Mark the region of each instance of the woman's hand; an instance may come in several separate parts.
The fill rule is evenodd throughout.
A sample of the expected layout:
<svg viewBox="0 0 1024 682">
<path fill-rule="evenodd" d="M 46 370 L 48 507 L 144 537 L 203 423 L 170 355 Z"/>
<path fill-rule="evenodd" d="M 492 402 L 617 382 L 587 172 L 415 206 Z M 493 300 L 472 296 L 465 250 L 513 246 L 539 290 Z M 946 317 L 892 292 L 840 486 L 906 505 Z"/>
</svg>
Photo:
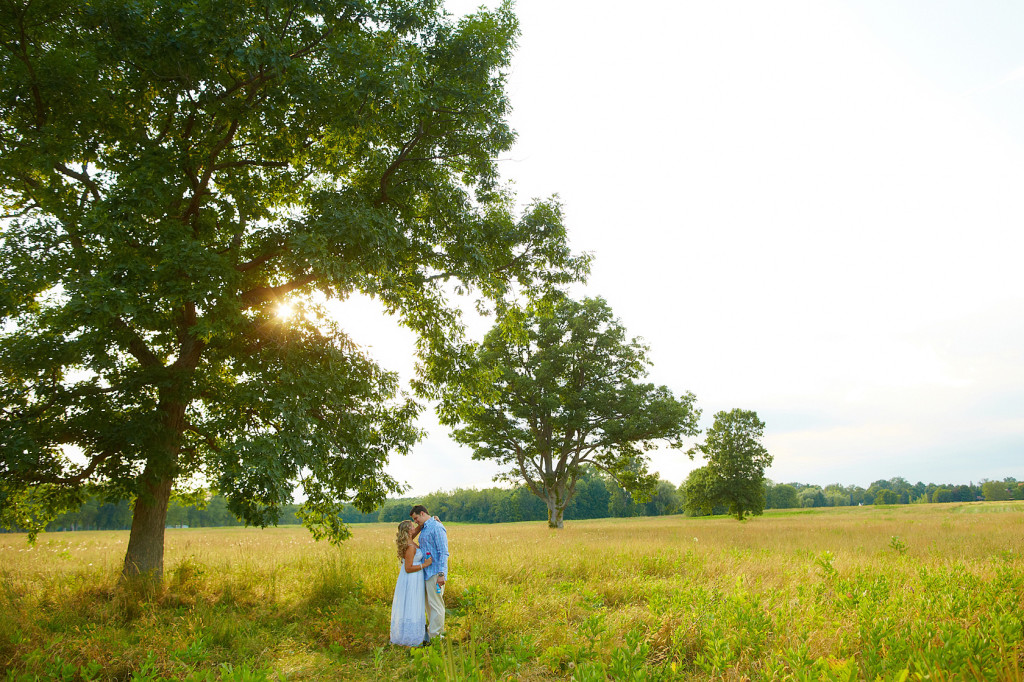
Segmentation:
<svg viewBox="0 0 1024 682">
<path fill-rule="evenodd" d="M 426 567 L 431 565 L 433 561 L 433 559 L 431 556 L 427 556 L 425 560 L 421 564 L 423 568 L 427 568 Z"/>
</svg>

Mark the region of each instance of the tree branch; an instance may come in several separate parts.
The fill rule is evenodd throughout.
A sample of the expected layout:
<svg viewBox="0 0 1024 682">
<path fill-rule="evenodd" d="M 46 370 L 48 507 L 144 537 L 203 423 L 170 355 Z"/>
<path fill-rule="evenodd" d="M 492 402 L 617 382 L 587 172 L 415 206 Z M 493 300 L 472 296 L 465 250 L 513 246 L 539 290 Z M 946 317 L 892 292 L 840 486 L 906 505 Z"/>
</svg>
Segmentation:
<svg viewBox="0 0 1024 682">
<path fill-rule="evenodd" d="M 12 219 L 24 216 L 34 209 L 39 207 L 34 201 L 20 210 L 14 213 L 8 213 L 0 215 L 0 219 Z"/>
<path fill-rule="evenodd" d="M 188 206 L 182 216 L 182 222 L 186 221 L 198 212 L 201 199 L 205 193 L 214 169 L 214 162 L 219 155 L 227 146 L 237 131 L 240 123 L 239 119 L 235 118 L 231 120 L 226 134 L 219 140 L 211 151 L 206 162 L 202 177 L 196 181 L 193 187 L 193 196 Z"/>
<path fill-rule="evenodd" d="M 172 365 L 176 368 L 182 368 L 193 369 L 198 365 L 198 361 L 206 344 L 190 334 L 190 329 L 196 325 L 196 308 L 194 303 L 188 303 L 182 308 L 179 325 L 178 338 L 180 351 L 178 357 Z"/>
<path fill-rule="evenodd" d="M 17 45 L 21 50 L 15 50 L 12 46 L 11 51 L 25 66 L 30 78 L 30 89 L 35 110 L 35 124 L 37 129 L 42 128 L 46 120 L 46 107 L 39 86 L 39 80 L 28 54 L 27 46 L 28 38 L 25 29 L 25 17 L 23 12 L 18 18 L 19 41 Z"/>
<path fill-rule="evenodd" d="M 186 420 L 185 424 L 185 428 L 203 439 L 210 448 L 216 452 L 220 452 L 221 449 L 212 436 L 199 430 L 191 421 Z"/>
<path fill-rule="evenodd" d="M 314 49 L 330 37 L 335 32 L 335 26 L 332 26 L 318 38 L 303 48 L 289 55 L 289 59 L 295 59 L 304 56 Z"/>
<path fill-rule="evenodd" d="M 273 299 L 278 298 L 294 290 L 302 287 L 317 279 L 317 275 L 313 274 L 307 274 L 284 284 L 274 287 L 258 287 L 242 293 L 240 297 L 243 310 L 251 308 Z"/>
<path fill-rule="evenodd" d="M 54 166 L 62 174 L 77 180 L 87 187 L 90 193 L 96 201 L 101 200 L 101 195 L 99 190 L 99 186 L 84 172 L 77 172 L 69 168 L 62 163 L 59 163 Z"/>
<path fill-rule="evenodd" d="M 272 250 L 245 263 L 242 263 L 235 266 L 235 270 L 241 272 L 245 272 L 258 267 L 286 253 L 288 249 L 284 247 Z"/>
<path fill-rule="evenodd" d="M 287 162 L 261 161 L 255 160 L 240 160 L 213 165 L 210 169 L 212 171 L 217 171 L 229 168 L 249 166 L 259 167 L 278 168 L 288 167 L 290 164 Z"/>
<path fill-rule="evenodd" d="M 162 367 L 162 362 L 149 348 L 142 337 L 123 320 L 119 317 L 115 317 L 112 323 L 115 329 L 125 332 L 128 336 L 128 350 L 140 363 L 145 368 Z"/>
<path fill-rule="evenodd" d="M 37 483 L 50 483 L 60 485 L 78 485 L 93 475 L 98 466 L 112 455 L 113 451 L 104 451 L 95 456 L 84 469 L 75 475 L 65 477 L 63 476 L 46 475 L 32 472 L 25 472 L 25 477 Z"/>
<path fill-rule="evenodd" d="M 387 187 L 388 178 L 395 173 L 401 164 L 405 161 L 407 156 L 425 135 L 425 131 L 422 122 L 417 124 L 417 131 L 413 136 L 403 147 L 399 154 L 382 175 L 380 182 L 380 193 L 377 202 L 378 205 L 388 202 Z"/>
</svg>

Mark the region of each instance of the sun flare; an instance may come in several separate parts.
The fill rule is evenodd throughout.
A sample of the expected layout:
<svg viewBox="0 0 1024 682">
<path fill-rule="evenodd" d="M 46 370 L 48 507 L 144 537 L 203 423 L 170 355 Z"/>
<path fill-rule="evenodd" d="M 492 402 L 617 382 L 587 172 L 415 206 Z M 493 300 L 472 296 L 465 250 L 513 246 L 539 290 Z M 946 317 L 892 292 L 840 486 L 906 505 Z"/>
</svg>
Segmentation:
<svg viewBox="0 0 1024 682">
<path fill-rule="evenodd" d="M 282 321 L 290 319 L 295 313 L 295 309 L 293 305 L 289 303 L 281 302 L 283 303 L 278 304 L 275 310 L 276 317 Z"/>
</svg>

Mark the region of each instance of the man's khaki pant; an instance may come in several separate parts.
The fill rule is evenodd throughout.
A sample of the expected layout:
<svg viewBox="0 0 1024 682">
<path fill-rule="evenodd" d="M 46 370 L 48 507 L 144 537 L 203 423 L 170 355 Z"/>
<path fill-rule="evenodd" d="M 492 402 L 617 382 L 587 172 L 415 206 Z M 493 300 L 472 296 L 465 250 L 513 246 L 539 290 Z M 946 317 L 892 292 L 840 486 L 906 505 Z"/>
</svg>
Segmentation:
<svg viewBox="0 0 1024 682">
<path fill-rule="evenodd" d="M 436 589 L 438 575 L 436 574 L 425 581 L 426 597 L 426 606 L 428 625 L 428 636 L 431 640 L 444 633 L 445 608 L 443 598 L 444 586 L 442 586 L 442 592 L 439 594 Z"/>
</svg>

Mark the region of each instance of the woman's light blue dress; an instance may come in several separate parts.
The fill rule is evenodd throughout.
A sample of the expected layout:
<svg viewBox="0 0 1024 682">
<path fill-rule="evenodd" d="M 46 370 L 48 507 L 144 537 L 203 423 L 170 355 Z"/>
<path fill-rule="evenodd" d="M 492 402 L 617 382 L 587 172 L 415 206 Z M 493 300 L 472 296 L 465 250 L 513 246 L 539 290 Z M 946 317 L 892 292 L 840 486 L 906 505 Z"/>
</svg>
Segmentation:
<svg viewBox="0 0 1024 682">
<path fill-rule="evenodd" d="M 404 560 L 401 560 L 401 566 L 396 585 L 392 607 L 391 618 L 390 641 L 394 644 L 405 646 L 417 646 L 423 643 L 426 635 L 425 596 L 425 582 L 420 571 L 407 574 Z M 422 560 L 421 549 L 417 549 L 412 563 L 419 564 Z"/>
</svg>

